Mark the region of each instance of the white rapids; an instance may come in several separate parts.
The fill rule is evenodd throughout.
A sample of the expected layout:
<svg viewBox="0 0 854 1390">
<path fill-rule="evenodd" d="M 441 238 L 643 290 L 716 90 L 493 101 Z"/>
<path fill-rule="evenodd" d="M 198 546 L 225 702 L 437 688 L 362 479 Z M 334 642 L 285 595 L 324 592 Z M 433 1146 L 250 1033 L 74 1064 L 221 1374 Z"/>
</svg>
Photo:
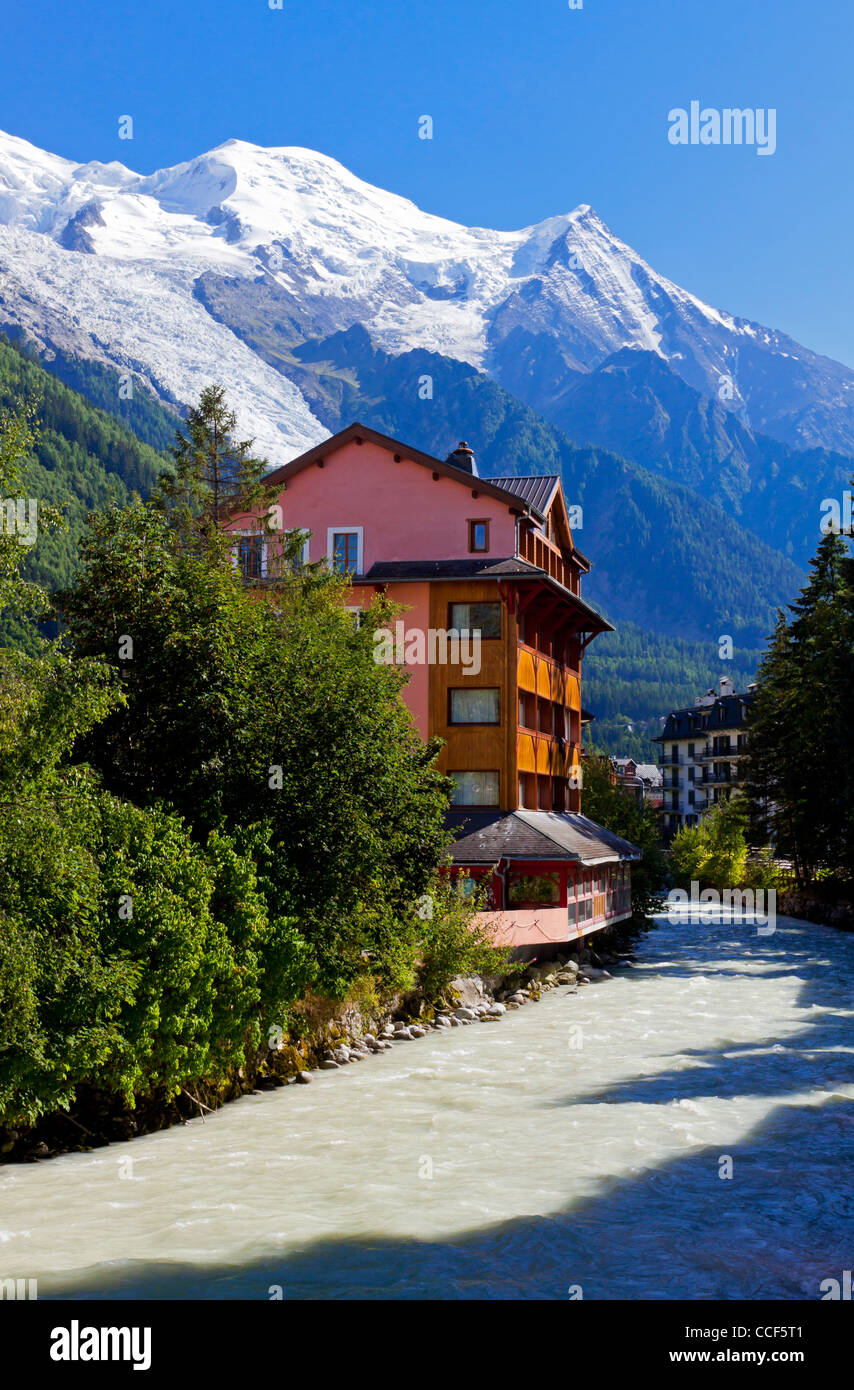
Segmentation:
<svg viewBox="0 0 854 1390">
<path fill-rule="evenodd" d="M 630 966 L 573 994 L 563 988 L 491 1025 L 474 1025 L 395 1045 L 395 1050 L 296 1086 L 242 1099 L 206 1119 L 85 1154 L 0 1168 L 0 1278 L 37 1279 L 39 1297 L 290 1298 L 817 1299 L 821 1282 L 851 1267 L 854 1052 L 851 1033 L 854 936 L 781 917 L 768 937 L 751 921 L 659 920 Z"/>
</svg>

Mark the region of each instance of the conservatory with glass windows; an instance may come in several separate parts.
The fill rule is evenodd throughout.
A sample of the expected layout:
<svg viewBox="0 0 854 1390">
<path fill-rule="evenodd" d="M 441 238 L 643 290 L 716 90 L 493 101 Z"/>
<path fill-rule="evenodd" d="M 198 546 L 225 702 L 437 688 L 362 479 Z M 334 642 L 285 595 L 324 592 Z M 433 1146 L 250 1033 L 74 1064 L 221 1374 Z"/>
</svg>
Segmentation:
<svg viewBox="0 0 854 1390">
<path fill-rule="evenodd" d="M 544 954 L 631 917 L 631 866 L 642 856 L 638 848 L 580 814 L 519 810 L 509 813 L 451 813 L 451 827 L 457 837 L 452 849 L 452 873 L 463 891 L 486 890 L 480 919 L 490 926 L 498 943 L 513 946 L 521 955 Z"/>
</svg>

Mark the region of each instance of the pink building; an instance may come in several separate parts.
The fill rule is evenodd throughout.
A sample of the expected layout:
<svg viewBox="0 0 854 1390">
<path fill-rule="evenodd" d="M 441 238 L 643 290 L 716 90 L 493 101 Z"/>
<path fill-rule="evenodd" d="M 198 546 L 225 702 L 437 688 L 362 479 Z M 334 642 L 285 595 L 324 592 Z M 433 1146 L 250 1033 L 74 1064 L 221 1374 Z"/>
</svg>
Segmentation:
<svg viewBox="0 0 854 1390">
<path fill-rule="evenodd" d="M 539 953 L 630 916 L 630 868 L 640 851 L 582 816 L 582 750 L 581 662 L 587 643 L 611 625 L 581 598 L 581 583 L 591 564 L 574 543 L 559 477 L 548 475 L 481 477 L 465 443 L 443 461 L 355 423 L 268 476 L 267 483 L 281 485 L 275 518 L 280 529 L 304 533 L 303 561 L 322 561 L 351 579 L 353 608 L 365 608 L 379 591 L 406 609 L 394 632 L 374 637 L 395 649 L 390 659 L 404 659 L 410 678 L 404 697 L 421 736 L 443 740 L 439 766 L 456 786 L 449 820 L 456 836 L 454 863 L 462 885 L 481 880 L 488 892 L 487 919 L 502 940 Z M 254 518 L 243 516 L 231 522 L 242 570 L 250 582 L 274 582 L 276 539 L 261 535 Z"/>
</svg>

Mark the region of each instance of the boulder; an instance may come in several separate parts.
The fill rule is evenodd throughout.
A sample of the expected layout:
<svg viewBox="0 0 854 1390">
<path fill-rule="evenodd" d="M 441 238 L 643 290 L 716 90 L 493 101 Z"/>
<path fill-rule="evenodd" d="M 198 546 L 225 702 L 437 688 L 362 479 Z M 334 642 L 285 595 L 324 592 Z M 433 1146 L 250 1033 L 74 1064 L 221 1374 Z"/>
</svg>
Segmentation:
<svg viewBox="0 0 854 1390">
<path fill-rule="evenodd" d="M 457 977 L 451 981 L 450 990 L 450 996 L 456 1000 L 458 1006 L 473 1008 L 484 1001 L 484 992 L 483 983 L 477 975 L 470 977 Z"/>
</svg>

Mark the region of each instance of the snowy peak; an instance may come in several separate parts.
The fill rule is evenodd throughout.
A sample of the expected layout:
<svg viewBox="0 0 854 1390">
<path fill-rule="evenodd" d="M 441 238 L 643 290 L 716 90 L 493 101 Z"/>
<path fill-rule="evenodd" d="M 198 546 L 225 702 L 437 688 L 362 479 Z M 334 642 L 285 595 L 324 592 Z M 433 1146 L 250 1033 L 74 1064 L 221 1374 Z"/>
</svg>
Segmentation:
<svg viewBox="0 0 854 1390">
<path fill-rule="evenodd" d="M 4 315 L 41 341 L 60 336 L 77 351 L 136 369 L 159 395 L 186 403 L 197 379 L 222 377 L 224 334 L 230 345 L 225 360 L 244 363 L 244 380 L 234 389 L 268 401 L 273 383 L 289 399 L 267 433 L 280 458 L 281 436 L 313 444 L 320 428 L 295 387 L 245 345 L 250 315 L 269 315 L 273 338 L 279 311 L 314 337 L 362 324 L 378 347 L 396 355 L 419 347 L 470 363 L 504 381 L 518 378 L 520 350 L 531 376 L 529 402 L 543 410 L 539 384 L 545 373 L 593 371 L 611 354 L 628 346 L 657 353 L 689 384 L 764 430 L 800 442 L 854 450 L 854 373 L 795 345 L 782 335 L 715 310 L 659 274 L 611 231 L 588 203 L 514 232 L 467 226 L 427 213 L 405 198 L 372 185 L 324 154 L 294 146 L 267 148 L 234 138 L 191 160 L 143 177 L 118 162 L 77 164 L 0 133 L 0 306 Z"/>
<path fill-rule="evenodd" d="M 38 231 L 46 209 L 52 209 L 65 195 L 73 177 L 76 166 L 70 161 L 43 151 L 23 139 L 0 132 L 0 223 L 28 226 Z"/>
</svg>

